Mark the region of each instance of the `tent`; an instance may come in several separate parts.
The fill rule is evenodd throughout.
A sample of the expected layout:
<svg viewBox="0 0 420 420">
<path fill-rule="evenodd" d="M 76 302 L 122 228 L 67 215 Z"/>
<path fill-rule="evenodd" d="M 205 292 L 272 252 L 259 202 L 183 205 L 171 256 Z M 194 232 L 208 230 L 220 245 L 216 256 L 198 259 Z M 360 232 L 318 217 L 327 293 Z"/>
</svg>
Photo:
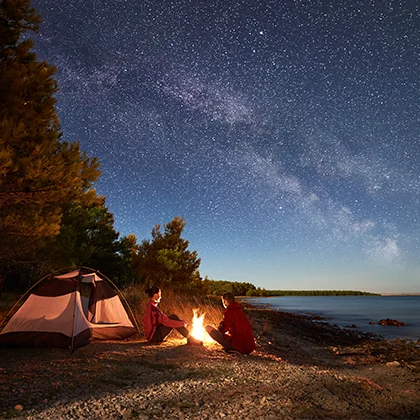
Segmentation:
<svg viewBox="0 0 420 420">
<path fill-rule="evenodd" d="M 81 268 L 68 273 L 54 276 L 33 290 L 28 298 L 13 316 L 0 333 L 0 346 L 26 347 L 30 346 L 41 347 L 57 347 L 74 349 L 86 344 L 95 339 L 116 340 L 128 338 L 137 332 L 129 318 L 118 295 L 109 285 L 97 272 Z M 89 296 L 82 296 L 82 291 Z"/>
</svg>

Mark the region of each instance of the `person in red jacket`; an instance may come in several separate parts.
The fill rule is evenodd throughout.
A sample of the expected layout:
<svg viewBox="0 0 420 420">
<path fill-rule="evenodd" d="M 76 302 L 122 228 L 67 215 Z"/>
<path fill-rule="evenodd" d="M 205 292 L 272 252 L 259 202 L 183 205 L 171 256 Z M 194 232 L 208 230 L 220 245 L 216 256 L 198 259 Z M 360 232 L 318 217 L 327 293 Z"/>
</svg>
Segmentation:
<svg viewBox="0 0 420 420">
<path fill-rule="evenodd" d="M 225 309 L 223 313 L 223 319 L 217 329 L 210 325 L 205 326 L 207 333 L 227 351 L 234 350 L 244 354 L 248 354 L 255 350 L 256 346 L 251 326 L 248 319 L 239 304 L 235 300 L 233 293 L 225 293 L 222 297 L 222 302 Z"/>
<path fill-rule="evenodd" d="M 157 307 L 160 301 L 162 296 L 161 290 L 157 287 L 153 286 L 145 291 L 150 299 L 147 305 L 144 317 L 144 333 L 146 338 L 149 343 L 162 343 L 168 335 L 175 329 L 185 337 L 187 338 L 187 343 L 193 345 L 202 345 L 202 342 L 191 336 L 187 328 L 187 322 L 181 319 L 176 315 L 167 316 Z"/>
</svg>

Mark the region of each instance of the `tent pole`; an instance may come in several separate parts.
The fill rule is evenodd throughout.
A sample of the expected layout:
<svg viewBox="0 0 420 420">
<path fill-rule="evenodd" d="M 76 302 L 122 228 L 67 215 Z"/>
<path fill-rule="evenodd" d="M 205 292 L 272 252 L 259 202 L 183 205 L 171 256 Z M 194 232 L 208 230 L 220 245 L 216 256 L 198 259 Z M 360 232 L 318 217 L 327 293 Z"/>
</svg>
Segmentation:
<svg viewBox="0 0 420 420">
<path fill-rule="evenodd" d="M 75 315 L 76 297 L 76 290 L 74 293 L 73 316 L 72 321 L 71 343 L 69 348 L 71 354 L 74 350 L 74 333 Z"/>
<path fill-rule="evenodd" d="M 73 314 L 72 321 L 71 343 L 70 346 L 70 353 L 73 353 L 74 349 L 74 337 L 75 317 L 75 313 L 76 301 L 78 286 L 81 275 L 81 268 L 79 268 L 79 274 L 77 277 L 74 294 Z"/>
</svg>

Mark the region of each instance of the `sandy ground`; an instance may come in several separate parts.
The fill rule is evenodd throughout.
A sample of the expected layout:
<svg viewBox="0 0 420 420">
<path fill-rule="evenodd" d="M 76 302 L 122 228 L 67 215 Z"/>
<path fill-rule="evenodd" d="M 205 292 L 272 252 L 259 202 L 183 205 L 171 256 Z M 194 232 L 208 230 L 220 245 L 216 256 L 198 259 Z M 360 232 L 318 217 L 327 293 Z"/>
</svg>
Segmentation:
<svg viewBox="0 0 420 420">
<path fill-rule="evenodd" d="M 202 347 L 189 346 L 175 334 L 162 345 L 149 345 L 140 339 L 123 342 L 96 342 L 78 349 L 72 354 L 62 349 L 1 349 L 0 372 L 0 417 L 36 419 L 47 418 L 74 419 L 78 418 L 205 419 L 227 418 L 236 419 L 326 419 L 420 418 L 420 343 L 380 340 L 353 330 L 341 330 L 305 317 L 253 308 L 247 308 L 246 312 L 251 320 L 257 341 L 257 350 L 251 355 L 227 354 L 216 344 L 205 343 Z"/>
</svg>

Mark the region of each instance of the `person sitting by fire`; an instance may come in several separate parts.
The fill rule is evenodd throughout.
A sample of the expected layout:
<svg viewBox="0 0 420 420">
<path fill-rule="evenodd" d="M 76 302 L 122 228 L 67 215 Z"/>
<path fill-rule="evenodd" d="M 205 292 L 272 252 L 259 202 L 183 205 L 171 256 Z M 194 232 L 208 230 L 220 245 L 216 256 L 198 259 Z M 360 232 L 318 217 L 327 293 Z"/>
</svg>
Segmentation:
<svg viewBox="0 0 420 420">
<path fill-rule="evenodd" d="M 205 329 L 210 336 L 217 342 L 222 345 L 225 351 L 237 351 L 241 353 L 248 354 L 255 350 L 256 346 L 251 326 L 249 321 L 241 307 L 235 300 L 233 293 L 225 293 L 222 297 L 222 303 L 225 309 L 223 312 L 223 319 L 217 329 L 210 325 L 206 325 Z"/>
<path fill-rule="evenodd" d="M 144 317 L 144 333 L 146 338 L 149 343 L 162 343 L 171 332 L 175 329 L 187 339 L 187 344 L 194 345 L 202 345 L 203 343 L 191 336 L 190 331 L 186 328 L 188 324 L 186 321 L 182 320 L 176 315 L 174 314 L 167 316 L 157 307 L 162 297 L 162 293 L 160 288 L 154 286 L 144 290 L 150 299 L 147 305 Z"/>
</svg>

